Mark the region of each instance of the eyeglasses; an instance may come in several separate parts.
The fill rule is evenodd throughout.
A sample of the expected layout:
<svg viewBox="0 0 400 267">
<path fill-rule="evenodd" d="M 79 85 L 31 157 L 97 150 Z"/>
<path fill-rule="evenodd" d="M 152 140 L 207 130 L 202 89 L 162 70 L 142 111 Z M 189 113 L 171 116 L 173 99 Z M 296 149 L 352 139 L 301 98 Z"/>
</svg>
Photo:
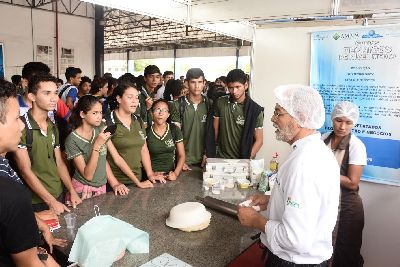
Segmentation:
<svg viewBox="0 0 400 267">
<path fill-rule="evenodd" d="M 288 112 L 284 113 L 281 113 L 276 110 L 274 110 L 273 116 L 277 118 L 283 115 L 288 114 Z"/>
<path fill-rule="evenodd" d="M 165 109 L 157 108 L 152 110 L 154 111 L 152 112 L 157 113 L 169 113 L 169 110 L 164 108 Z"/>
</svg>

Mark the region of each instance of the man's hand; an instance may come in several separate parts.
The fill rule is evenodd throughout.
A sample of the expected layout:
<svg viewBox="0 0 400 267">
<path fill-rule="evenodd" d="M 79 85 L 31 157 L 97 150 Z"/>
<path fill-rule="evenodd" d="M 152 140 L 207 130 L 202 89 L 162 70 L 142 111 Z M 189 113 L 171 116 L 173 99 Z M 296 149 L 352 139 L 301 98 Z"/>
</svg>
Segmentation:
<svg viewBox="0 0 400 267">
<path fill-rule="evenodd" d="M 48 245 L 50 250 L 50 254 L 54 253 L 53 252 L 53 245 L 56 246 L 62 247 L 66 247 L 67 245 L 67 240 L 56 238 L 55 239 L 49 229 L 48 227 L 46 231 L 42 231 L 42 234 L 45 241 Z"/>
<path fill-rule="evenodd" d="M 238 218 L 241 224 L 242 225 L 248 227 L 255 228 L 263 232 L 265 232 L 265 224 L 267 223 L 267 219 L 265 218 L 251 207 L 246 207 L 238 206 Z"/>
<path fill-rule="evenodd" d="M 73 208 L 76 208 L 77 205 L 83 202 L 82 201 L 82 200 L 78 195 L 75 190 L 71 190 L 70 194 L 71 198 L 71 204 Z"/>
<path fill-rule="evenodd" d="M 42 233 L 43 237 L 45 241 L 48 245 L 51 253 L 53 252 L 53 245 L 57 246 L 64 247 L 67 245 L 67 240 L 55 238 L 53 236 L 48 225 L 42 220 L 39 218 L 37 218 L 37 224 L 39 229 Z"/>
<path fill-rule="evenodd" d="M 63 213 L 65 211 L 70 212 L 70 211 L 66 206 L 55 199 L 48 204 L 48 205 L 50 209 L 51 210 L 57 215 L 59 215 Z M 71 198 L 72 200 L 72 196 L 71 194 Z"/>
<path fill-rule="evenodd" d="M 150 97 L 148 97 L 145 101 L 147 110 L 148 110 L 152 107 L 153 103 L 153 99 Z"/>
<path fill-rule="evenodd" d="M 249 205 L 252 206 L 259 206 L 261 211 L 266 210 L 268 205 L 269 199 L 270 196 L 264 195 L 253 195 L 248 199 L 252 201 Z"/>
</svg>

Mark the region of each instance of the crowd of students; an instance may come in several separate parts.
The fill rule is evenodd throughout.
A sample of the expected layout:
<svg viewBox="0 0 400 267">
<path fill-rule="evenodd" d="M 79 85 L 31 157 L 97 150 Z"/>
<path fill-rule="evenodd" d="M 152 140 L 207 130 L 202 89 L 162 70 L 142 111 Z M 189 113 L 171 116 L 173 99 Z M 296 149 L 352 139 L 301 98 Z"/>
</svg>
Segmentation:
<svg viewBox="0 0 400 267">
<path fill-rule="evenodd" d="M 82 75 L 82 70 L 74 67 L 67 68 L 65 73 L 66 83 L 52 76 L 48 66 L 40 62 L 29 62 L 23 66 L 20 82 L 14 77 L 15 85 L 1 80 L 0 97 L 2 104 L 0 115 L 6 112 L 10 113 L 10 101 L 17 112 L 10 120 L 14 121 L 13 144 L 3 148 L 6 139 L 1 136 L 1 167 L 12 181 L 30 190 L 31 197 L 20 186 L 15 190 L 23 190 L 30 202 L 32 212 L 25 213 L 18 218 L 38 221 L 28 232 L 43 224 L 43 219 L 53 218 L 69 209 L 67 205 L 75 207 L 85 199 L 112 191 L 116 194 L 124 195 L 129 193 L 131 183 L 139 188 L 151 188 L 156 181 L 162 183 L 177 179 L 182 171 L 190 170 L 193 165 L 204 165 L 206 157 L 253 158 L 262 145 L 263 109 L 250 98 L 248 91 L 248 77 L 242 70 L 236 69 L 221 77 L 214 83 L 207 82 L 202 70 L 198 68 L 189 69 L 184 80 L 174 79 L 173 72 L 166 70 L 162 76 L 158 67 L 154 65 L 146 66 L 143 76 L 136 77 L 128 73 L 116 79 L 109 74 L 91 79 Z M 31 235 L 31 240 L 26 240 L 7 251 L 5 243 L 0 245 L 2 263 L 4 250 L 9 263 L 16 262 L 23 246 L 38 245 L 37 235 Z M 48 237 L 48 244 L 64 245 L 66 241 Z M 42 263 L 50 264 L 51 260 Z"/>
<path fill-rule="evenodd" d="M 20 82 L 16 85 L 0 79 L 0 266 L 58 266 L 53 258 L 40 248 L 39 229 L 51 251 L 53 245 L 65 246 L 67 241 L 54 238 L 44 220 L 54 218 L 88 198 L 111 192 L 121 195 L 129 194 L 133 184 L 138 188 L 152 188 L 155 182 L 163 183 L 178 179 L 182 171 L 190 170 L 193 165 L 204 166 L 207 157 L 236 158 L 253 159 L 263 144 L 263 108 L 251 99 L 248 93 L 248 76 L 240 69 L 231 70 L 226 76 L 221 76 L 213 83 L 208 83 L 202 70 L 198 68 L 189 69 L 184 80 L 174 80 L 172 72 L 166 71 L 163 76 L 156 65 L 146 66 L 143 76 L 136 77 L 128 73 L 116 79 L 109 74 L 91 79 L 84 76 L 79 68 L 68 67 L 65 74 L 67 80 L 65 84 L 51 75 L 48 66 L 40 62 L 29 62 L 23 68 Z M 261 231 L 261 242 L 268 257 L 267 266 L 363 266 L 363 259 L 360 253 L 364 220 L 362 201 L 357 192 L 363 167 L 367 159 L 365 146 L 351 131 L 359 117 L 358 107 L 352 103 L 344 102 L 336 104 L 331 115 L 334 132 L 321 136 L 317 131 L 325 121 L 325 111 L 322 98 L 314 88 L 296 85 L 275 88 L 277 102 L 271 121 L 276 129 L 276 139 L 291 144 L 292 150 L 278 173 L 276 185 L 271 201 L 264 195 L 251 196 L 251 204 L 268 211 L 266 216 L 250 207 L 238 207 L 238 217 L 242 225 L 256 228 Z"/>
</svg>

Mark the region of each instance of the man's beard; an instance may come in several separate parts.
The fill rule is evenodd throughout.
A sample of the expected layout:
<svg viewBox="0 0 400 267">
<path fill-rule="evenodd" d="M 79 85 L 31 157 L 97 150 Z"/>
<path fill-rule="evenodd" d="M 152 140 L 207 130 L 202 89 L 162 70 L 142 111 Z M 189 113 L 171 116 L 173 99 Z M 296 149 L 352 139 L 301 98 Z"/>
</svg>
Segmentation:
<svg viewBox="0 0 400 267">
<path fill-rule="evenodd" d="M 294 122 L 290 122 L 289 124 L 282 128 L 279 128 L 277 124 L 274 123 L 273 126 L 279 131 L 275 132 L 276 136 L 276 138 L 278 141 L 289 142 L 293 140 L 296 134 L 295 128 L 295 124 Z"/>
</svg>

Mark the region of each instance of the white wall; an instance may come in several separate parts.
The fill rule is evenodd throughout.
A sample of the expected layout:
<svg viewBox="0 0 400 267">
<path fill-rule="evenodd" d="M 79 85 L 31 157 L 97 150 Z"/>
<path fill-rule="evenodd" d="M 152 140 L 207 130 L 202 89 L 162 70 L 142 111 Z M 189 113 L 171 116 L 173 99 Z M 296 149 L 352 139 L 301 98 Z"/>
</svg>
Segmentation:
<svg viewBox="0 0 400 267">
<path fill-rule="evenodd" d="M 273 90 L 276 86 L 291 83 L 309 84 L 310 48 L 310 31 L 333 29 L 325 27 L 298 27 L 292 28 L 257 29 L 254 47 L 254 70 L 252 95 L 254 99 L 265 107 L 264 134 L 264 144 L 258 156 L 264 158 L 269 161 L 273 152 L 278 151 L 281 162 L 285 159 L 289 151 L 289 145 L 276 141 L 273 128 L 270 120 L 275 104 Z M 363 241 L 362 254 L 365 260 L 365 267 L 392 266 L 400 266 L 400 258 L 398 254 L 400 250 L 400 232 L 398 228 L 400 224 L 400 187 L 390 186 L 361 182 L 360 193 L 364 202 L 365 216 L 365 226 L 363 234 Z"/>
<path fill-rule="evenodd" d="M 55 61 L 55 13 L 49 11 L 34 9 L 32 11 L 32 22 L 31 19 L 31 9 L 23 7 L 18 7 L 0 3 L 0 38 L 0 42 L 4 44 L 6 78 L 8 79 L 15 74 L 20 74 L 24 64 L 31 61 L 37 61 L 33 52 L 37 45 L 47 45 L 53 47 L 54 61 L 54 72 L 56 68 Z M 59 51 L 63 47 L 70 49 L 73 48 L 75 55 L 74 65 L 81 68 L 84 75 L 93 76 L 95 71 L 94 66 L 94 19 L 63 14 L 59 14 Z M 60 78 L 65 79 L 64 73 L 60 73 Z M 32 24 L 33 26 L 33 39 L 32 36 Z"/>
</svg>

